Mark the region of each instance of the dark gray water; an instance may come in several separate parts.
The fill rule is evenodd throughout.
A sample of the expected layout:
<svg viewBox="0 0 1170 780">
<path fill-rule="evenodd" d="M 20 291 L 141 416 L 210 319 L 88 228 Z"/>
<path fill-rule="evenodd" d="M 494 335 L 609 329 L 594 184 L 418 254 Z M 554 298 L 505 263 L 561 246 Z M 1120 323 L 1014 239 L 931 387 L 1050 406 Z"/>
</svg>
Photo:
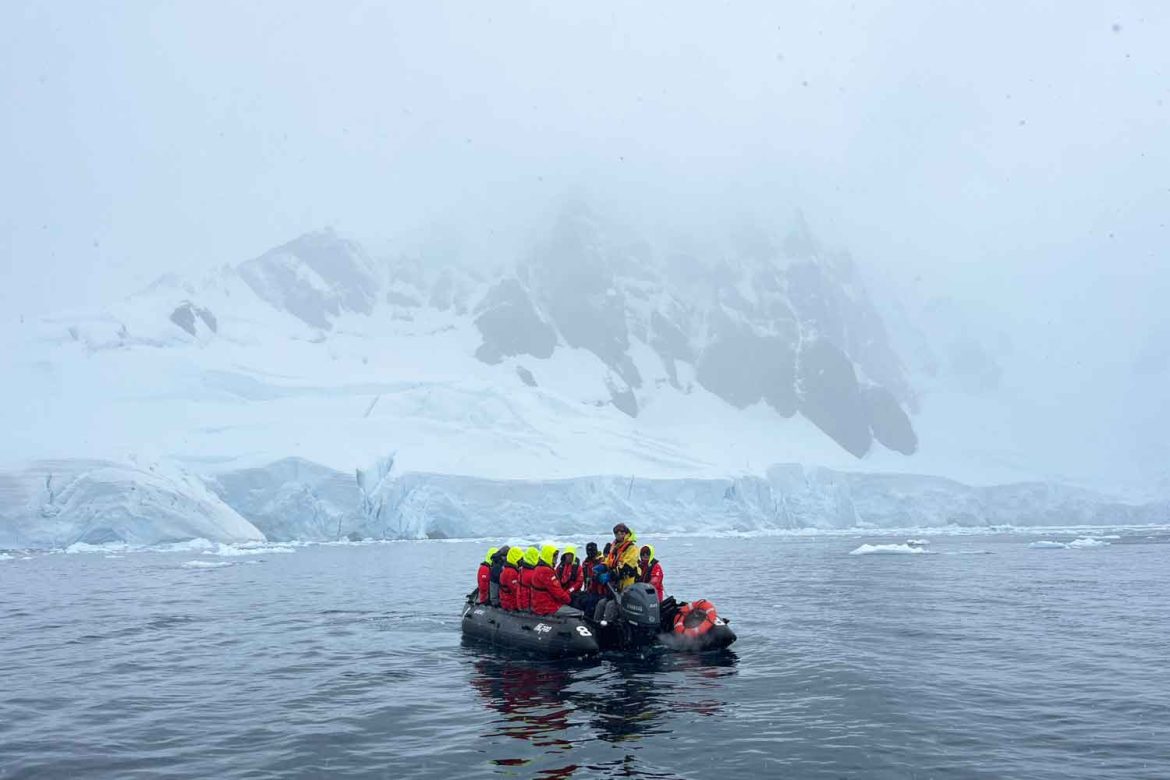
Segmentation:
<svg viewBox="0 0 1170 780">
<path fill-rule="evenodd" d="M 733 652 L 710 656 L 663 655 L 565 664 L 523 660 L 461 641 L 458 614 L 484 545 L 435 542 L 300 548 L 296 552 L 221 559 L 196 553 L 50 555 L 0 561 L 0 777 L 581 777 L 1170 778 L 1170 546 L 1143 530 L 1093 550 L 1029 550 L 1030 537 L 933 537 L 934 555 L 848 555 L 863 542 L 901 541 L 861 538 L 653 539 L 666 570 L 668 592 L 713 600 L 740 635 Z M 222 568 L 183 568 L 191 560 L 232 562 Z"/>
</svg>

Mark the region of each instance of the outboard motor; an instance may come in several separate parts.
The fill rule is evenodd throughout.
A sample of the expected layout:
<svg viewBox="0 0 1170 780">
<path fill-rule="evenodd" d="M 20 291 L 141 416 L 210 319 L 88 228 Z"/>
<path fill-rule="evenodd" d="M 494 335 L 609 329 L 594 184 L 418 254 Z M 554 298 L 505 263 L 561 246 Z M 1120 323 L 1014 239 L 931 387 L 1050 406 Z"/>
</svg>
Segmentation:
<svg viewBox="0 0 1170 780">
<path fill-rule="evenodd" d="M 659 632 L 661 619 L 660 607 L 655 588 L 647 583 L 633 583 L 619 595 L 619 604 L 624 632 L 633 644 L 639 645 L 652 643 Z"/>
</svg>

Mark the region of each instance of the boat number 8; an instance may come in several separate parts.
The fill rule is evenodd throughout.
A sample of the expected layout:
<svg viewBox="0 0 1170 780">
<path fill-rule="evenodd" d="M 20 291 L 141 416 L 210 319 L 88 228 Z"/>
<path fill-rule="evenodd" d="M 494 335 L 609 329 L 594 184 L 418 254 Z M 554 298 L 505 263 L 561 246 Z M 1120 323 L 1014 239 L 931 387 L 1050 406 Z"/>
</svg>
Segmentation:
<svg viewBox="0 0 1170 780">
<path fill-rule="evenodd" d="M 577 625 L 576 629 L 579 635 L 583 637 L 588 637 L 593 636 L 591 632 L 588 627 L 581 625 Z"/>
</svg>

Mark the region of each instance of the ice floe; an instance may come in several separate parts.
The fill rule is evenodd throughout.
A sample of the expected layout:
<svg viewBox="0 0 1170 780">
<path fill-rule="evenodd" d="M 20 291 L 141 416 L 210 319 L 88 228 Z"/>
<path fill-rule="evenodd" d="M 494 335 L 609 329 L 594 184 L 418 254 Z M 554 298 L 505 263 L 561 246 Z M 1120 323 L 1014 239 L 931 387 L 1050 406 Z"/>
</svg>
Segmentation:
<svg viewBox="0 0 1170 780">
<path fill-rule="evenodd" d="M 929 552 L 921 546 L 906 544 L 880 544 L 874 545 L 868 544 L 864 544 L 848 553 L 851 555 L 873 555 L 882 554 L 886 555 L 929 554 Z"/>
<path fill-rule="evenodd" d="M 1079 537 L 1069 542 L 1064 542 L 1053 540 L 1040 540 L 1032 542 L 1027 546 L 1031 549 L 1087 549 L 1105 547 L 1111 544 L 1106 538 L 1119 539 L 1119 536 L 1114 536 L 1102 538 L 1090 537 Z"/>
<path fill-rule="evenodd" d="M 232 557 L 262 555 L 273 553 L 281 554 L 294 553 L 295 549 L 290 545 L 268 545 L 258 544 L 232 545 L 220 544 L 211 549 L 204 550 L 202 554 L 224 557 Z"/>
</svg>

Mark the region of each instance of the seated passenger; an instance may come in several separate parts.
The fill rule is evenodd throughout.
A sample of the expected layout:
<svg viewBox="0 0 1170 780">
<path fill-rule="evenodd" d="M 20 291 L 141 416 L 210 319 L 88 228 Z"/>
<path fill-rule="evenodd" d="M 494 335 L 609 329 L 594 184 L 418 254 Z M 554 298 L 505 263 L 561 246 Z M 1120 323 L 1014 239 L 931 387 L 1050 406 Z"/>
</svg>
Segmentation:
<svg viewBox="0 0 1170 780">
<path fill-rule="evenodd" d="M 594 574 L 593 570 L 596 565 L 602 562 L 598 552 L 597 544 L 591 541 L 586 544 L 586 554 L 585 558 L 582 562 L 583 580 L 582 590 L 586 592 L 593 592 L 594 578 Z"/>
<path fill-rule="evenodd" d="M 569 604 L 571 599 L 558 580 L 554 567 L 558 550 L 552 545 L 544 545 L 540 550 L 538 563 L 532 571 L 531 580 L 532 597 L 531 610 L 538 615 L 550 615 L 558 611 L 561 607 Z"/>
<path fill-rule="evenodd" d="M 639 581 L 653 585 L 657 593 L 659 603 L 664 599 L 663 570 L 659 562 L 654 556 L 654 546 L 646 545 L 641 547 L 640 554 L 640 572 Z"/>
<path fill-rule="evenodd" d="M 574 546 L 566 546 L 561 554 L 560 559 L 556 567 L 557 578 L 559 583 L 570 596 L 574 593 L 581 590 L 584 578 L 582 565 L 576 558 Z"/>
<path fill-rule="evenodd" d="M 500 608 L 510 611 L 516 611 L 518 607 L 518 598 L 520 589 L 519 576 L 519 565 L 525 551 L 518 547 L 513 547 L 508 550 L 505 562 L 500 574 L 499 583 Z"/>
<path fill-rule="evenodd" d="M 499 588 L 500 576 L 510 550 L 509 546 L 505 545 L 497 550 L 491 559 L 492 562 L 490 572 L 489 595 L 489 603 L 493 606 L 500 607 Z"/>
<path fill-rule="evenodd" d="M 493 557 L 499 549 L 494 547 L 489 549 L 484 561 L 480 563 L 477 574 L 478 593 L 477 598 L 477 604 L 483 604 L 488 603 L 489 599 L 491 566 Z"/>
<path fill-rule="evenodd" d="M 532 607 L 532 577 L 533 571 L 539 562 L 539 553 L 535 547 L 528 547 L 525 551 L 519 565 L 517 609 L 521 611 L 529 611 Z"/>
</svg>

